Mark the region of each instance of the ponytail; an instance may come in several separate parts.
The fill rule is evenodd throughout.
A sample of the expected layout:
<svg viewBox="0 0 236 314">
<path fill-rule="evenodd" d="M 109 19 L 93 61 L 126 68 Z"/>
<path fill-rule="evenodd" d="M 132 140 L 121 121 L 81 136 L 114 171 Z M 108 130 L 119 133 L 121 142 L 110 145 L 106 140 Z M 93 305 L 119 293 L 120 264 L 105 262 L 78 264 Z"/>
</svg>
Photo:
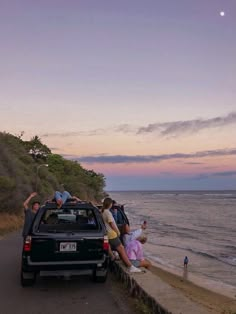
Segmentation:
<svg viewBox="0 0 236 314">
<path fill-rule="evenodd" d="M 109 209 L 111 207 L 113 200 L 110 198 L 108 197 L 104 199 L 101 211 L 102 211 L 103 214 L 104 210 Z"/>
</svg>

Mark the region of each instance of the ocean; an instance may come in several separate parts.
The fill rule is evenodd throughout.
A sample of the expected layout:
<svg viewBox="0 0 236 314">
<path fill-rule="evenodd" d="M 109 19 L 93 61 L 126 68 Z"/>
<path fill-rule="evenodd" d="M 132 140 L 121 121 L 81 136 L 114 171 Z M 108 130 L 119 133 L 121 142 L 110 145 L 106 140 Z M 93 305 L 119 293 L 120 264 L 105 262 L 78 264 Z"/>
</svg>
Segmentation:
<svg viewBox="0 0 236 314">
<path fill-rule="evenodd" d="M 110 196 L 118 202 L 125 205 L 125 210 L 129 218 L 131 225 L 131 229 L 137 228 L 146 219 L 147 225 L 148 242 L 144 246 L 144 250 L 146 257 L 152 261 L 156 265 L 176 274 L 183 276 L 196 283 L 209 289 L 231 296 L 236 296 L 236 191 L 127 191 L 123 192 L 109 192 Z M 186 255 L 189 259 L 189 263 L 187 275 L 183 270 L 183 260 Z"/>
</svg>

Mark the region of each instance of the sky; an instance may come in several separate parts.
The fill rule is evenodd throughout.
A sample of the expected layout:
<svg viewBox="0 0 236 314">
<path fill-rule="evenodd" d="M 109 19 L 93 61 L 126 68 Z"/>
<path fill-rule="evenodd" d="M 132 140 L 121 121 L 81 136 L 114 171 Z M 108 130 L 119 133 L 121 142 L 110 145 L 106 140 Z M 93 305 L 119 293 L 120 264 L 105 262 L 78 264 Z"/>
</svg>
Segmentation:
<svg viewBox="0 0 236 314">
<path fill-rule="evenodd" d="M 18 135 L 23 130 L 25 140 L 37 134 L 51 149 L 53 153 L 60 154 L 69 159 L 77 160 L 85 167 L 106 175 L 107 190 L 160 190 L 235 189 L 236 185 L 236 23 L 236 0 L 230 0 L 49 0 L 10 0 L 0 0 L 0 130 Z"/>
</svg>

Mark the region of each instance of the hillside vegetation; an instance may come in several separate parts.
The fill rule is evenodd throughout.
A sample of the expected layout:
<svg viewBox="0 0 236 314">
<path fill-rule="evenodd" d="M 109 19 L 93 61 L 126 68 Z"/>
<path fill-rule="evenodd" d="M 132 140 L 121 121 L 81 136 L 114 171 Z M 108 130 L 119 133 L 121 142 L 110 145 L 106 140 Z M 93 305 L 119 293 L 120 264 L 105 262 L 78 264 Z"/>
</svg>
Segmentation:
<svg viewBox="0 0 236 314">
<path fill-rule="evenodd" d="M 0 213 L 15 214 L 20 214 L 22 211 L 22 202 L 27 198 L 29 194 L 37 189 L 39 201 L 43 202 L 52 196 L 55 190 L 59 189 L 63 185 L 64 189 L 69 191 L 72 195 L 76 195 L 82 199 L 86 200 L 99 201 L 104 195 L 105 179 L 103 175 L 96 173 L 92 170 L 86 170 L 76 161 L 67 160 L 59 155 L 53 154 L 47 146 L 41 142 L 40 138 L 36 136 L 29 141 L 24 141 L 21 137 L 17 137 L 7 133 L 0 132 Z"/>
</svg>

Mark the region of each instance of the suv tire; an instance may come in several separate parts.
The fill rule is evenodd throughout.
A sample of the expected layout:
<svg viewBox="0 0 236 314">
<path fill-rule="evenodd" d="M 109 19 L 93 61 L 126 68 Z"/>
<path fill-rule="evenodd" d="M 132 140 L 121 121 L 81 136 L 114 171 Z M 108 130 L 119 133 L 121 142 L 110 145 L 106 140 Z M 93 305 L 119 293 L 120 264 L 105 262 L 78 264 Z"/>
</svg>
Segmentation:
<svg viewBox="0 0 236 314">
<path fill-rule="evenodd" d="M 104 274 L 105 275 L 97 275 L 96 271 L 94 271 L 93 277 L 93 281 L 99 283 L 105 283 L 107 279 L 108 274 L 108 270 L 106 270 Z"/>
<path fill-rule="evenodd" d="M 33 286 L 36 280 L 36 274 L 33 272 L 24 272 L 22 269 L 21 274 L 21 285 L 22 287 L 26 287 Z"/>
</svg>

